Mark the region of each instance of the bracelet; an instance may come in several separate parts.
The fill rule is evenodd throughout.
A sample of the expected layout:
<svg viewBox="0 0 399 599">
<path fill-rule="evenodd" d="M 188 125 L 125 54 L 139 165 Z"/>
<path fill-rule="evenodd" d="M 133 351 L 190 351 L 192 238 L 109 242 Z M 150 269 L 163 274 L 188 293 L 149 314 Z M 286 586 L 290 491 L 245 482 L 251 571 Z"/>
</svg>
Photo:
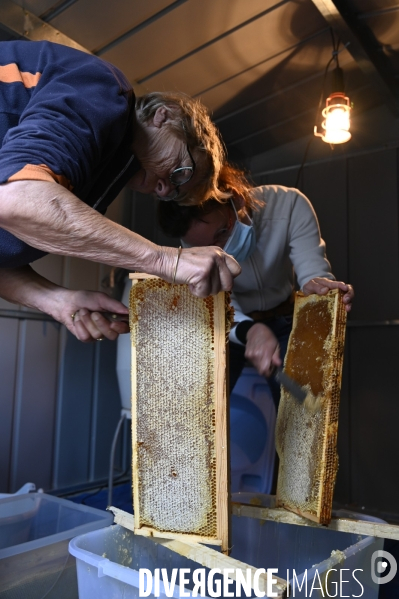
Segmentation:
<svg viewBox="0 0 399 599">
<path fill-rule="evenodd" d="M 175 264 L 173 277 L 172 284 L 173 286 L 175 283 L 178 265 L 180 256 L 182 250 L 182 246 L 179 246 L 176 260 Z"/>
</svg>

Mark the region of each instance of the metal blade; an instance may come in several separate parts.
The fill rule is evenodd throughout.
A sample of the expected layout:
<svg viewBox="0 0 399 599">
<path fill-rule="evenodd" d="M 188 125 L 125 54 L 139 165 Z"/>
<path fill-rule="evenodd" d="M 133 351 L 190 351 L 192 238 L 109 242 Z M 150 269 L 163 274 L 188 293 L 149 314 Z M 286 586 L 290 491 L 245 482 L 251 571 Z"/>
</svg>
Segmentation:
<svg viewBox="0 0 399 599">
<path fill-rule="evenodd" d="M 277 368 L 275 376 L 275 379 L 288 391 L 301 403 L 303 403 L 307 395 L 307 391 L 303 388 L 297 383 L 286 373 L 280 368 Z"/>
<path fill-rule="evenodd" d="M 99 312 L 101 315 L 111 322 L 124 322 L 129 323 L 129 314 L 118 314 L 110 312 L 102 311 L 104 312 Z"/>
</svg>

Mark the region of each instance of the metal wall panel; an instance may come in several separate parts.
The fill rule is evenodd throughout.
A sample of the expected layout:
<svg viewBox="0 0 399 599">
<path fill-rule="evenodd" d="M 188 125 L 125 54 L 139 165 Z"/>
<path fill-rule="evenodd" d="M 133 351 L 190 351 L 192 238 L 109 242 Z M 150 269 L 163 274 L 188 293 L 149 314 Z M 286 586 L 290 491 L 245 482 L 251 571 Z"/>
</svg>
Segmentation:
<svg viewBox="0 0 399 599">
<path fill-rule="evenodd" d="M 155 236 L 157 202 L 154 198 L 138 193 L 131 194 L 134 198 L 132 202 L 131 229 L 138 234 L 152 241 L 153 241 Z"/>
<path fill-rule="evenodd" d="M 67 332 L 65 345 L 62 358 L 62 366 L 59 377 L 59 384 L 57 414 L 57 430 L 55 452 L 55 465 L 53 483 L 53 487 L 63 487 L 84 482 L 89 479 L 91 417 L 94 380 L 93 376 L 96 345 L 92 344 L 84 344 L 78 341 L 71 333 Z"/>
<path fill-rule="evenodd" d="M 15 310 L 19 310 L 20 308 L 21 307 L 13 303 L 7 301 L 2 298 L 0 298 L 0 309 Z"/>
<path fill-rule="evenodd" d="M 158 225 L 157 214 L 159 200 L 139 193 L 131 193 L 131 198 L 126 200 L 130 202 L 132 207 L 129 227 L 135 232 L 159 245 L 178 247 L 180 244 L 178 238 L 169 237 L 164 234 Z"/>
<path fill-rule="evenodd" d="M 58 368 L 58 324 L 35 322 L 10 318 L 0 318 L 0 408 L 1 412 L 0 425 L 0 492 L 12 492 L 29 480 L 47 488 L 51 488 L 51 474 L 53 455 L 54 417 L 56 390 L 55 380 Z M 36 271 L 57 283 L 61 282 L 63 258 L 59 256 L 48 256 L 33 264 Z M 0 309 L 5 310 L 19 311 L 22 315 L 27 309 L 0 299 Z M 36 310 L 29 308 L 30 312 Z"/>
<path fill-rule="evenodd" d="M 57 255 L 50 255 L 50 254 L 35 262 L 31 265 L 34 270 L 44 277 L 48 279 L 54 283 L 58 285 L 63 285 L 63 280 L 66 260 L 63 256 Z"/>
<path fill-rule="evenodd" d="M 18 359 L 17 363 L 11 462 L 10 490 L 15 491 L 26 482 L 30 481 L 47 489 L 51 487 L 51 479 L 53 455 L 53 448 L 55 405 L 58 359 L 58 341 L 60 324 L 56 323 L 31 321 L 21 321 L 18 340 Z"/>
<path fill-rule="evenodd" d="M 304 169 L 302 189 L 311 202 L 316 212 L 319 221 L 322 237 L 326 243 L 327 249 L 327 256 L 331 264 L 333 273 L 338 280 L 349 281 L 350 277 L 348 266 L 348 229 L 347 184 L 346 161 L 341 160 L 308 167 Z"/>
<path fill-rule="evenodd" d="M 399 514 L 399 483 L 397 473 L 397 466 L 399 458 L 398 432 L 399 412 L 398 389 L 396 374 L 398 366 L 399 328 L 399 327 L 367 327 L 351 330 L 350 362 L 351 418 L 351 442 L 352 446 L 351 457 L 351 501 L 364 507 Z"/>
<path fill-rule="evenodd" d="M 111 445 L 116 427 L 120 417 L 121 402 L 115 366 L 117 345 L 113 342 L 105 340 L 96 346 L 95 367 L 95 384 L 91 427 L 90 480 L 102 479 L 108 476 Z M 115 467 L 122 465 L 115 459 Z M 121 435 L 119 441 L 123 440 Z"/>
<path fill-rule="evenodd" d="M 80 290 L 84 289 L 94 291 L 99 290 L 100 284 L 100 264 L 89 262 L 85 260 L 77 258 L 67 258 L 66 261 L 68 265 L 66 277 L 66 284 L 69 289 Z"/>
<path fill-rule="evenodd" d="M 394 149 L 348 159 L 349 228 L 350 248 L 349 260 L 351 277 L 358 297 L 353 314 L 357 319 L 380 320 L 399 318 L 399 258 L 398 225 L 397 150 Z"/>
<path fill-rule="evenodd" d="M 295 187 L 296 183 L 297 175 L 297 169 L 288 169 L 284 170 L 275 172 L 277 173 L 270 174 L 266 177 L 263 177 L 263 184 L 266 184 L 265 179 L 267 180 L 267 184 L 271 184 L 282 185 L 288 187 Z"/>
<path fill-rule="evenodd" d="M 0 318 L 0 492 L 7 492 L 9 483 L 10 464 L 13 422 L 14 401 L 17 358 L 17 345 L 19 324 L 18 320 L 7 318 Z"/>
<path fill-rule="evenodd" d="M 68 332 L 63 359 L 59 388 L 56 458 L 53 486 L 59 488 L 101 479 L 108 475 L 109 458 L 112 439 L 120 414 L 121 405 L 115 369 L 116 353 L 116 344 L 106 340 L 96 344 L 82 344 Z"/>
</svg>

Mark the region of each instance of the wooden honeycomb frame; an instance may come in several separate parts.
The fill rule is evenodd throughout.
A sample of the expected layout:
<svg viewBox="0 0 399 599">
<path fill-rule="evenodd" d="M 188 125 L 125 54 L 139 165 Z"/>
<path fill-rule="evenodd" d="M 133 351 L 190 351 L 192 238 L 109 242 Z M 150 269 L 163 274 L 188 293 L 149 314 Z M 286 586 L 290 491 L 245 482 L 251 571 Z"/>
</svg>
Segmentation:
<svg viewBox="0 0 399 599">
<path fill-rule="evenodd" d="M 276 426 L 276 446 L 280 459 L 277 492 L 277 505 L 299 514 L 321 524 L 328 524 L 331 519 L 333 493 L 338 465 L 338 456 L 336 450 L 346 319 L 346 314 L 341 292 L 335 289 L 324 296 L 296 294 L 293 327 L 285 360 L 285 372 L 309 391 L 304 404 L 300 404 L 283 386 Z"/>
<path fill-rule="evenodd" d="M 185 540 L 220 545 L 223 552 L 228 553 L 230 528 L 229 489 L 229 455 L 226 365 L 227 338 L 231 317 L 225 293 L 203 299 L 194 297 L 185 285 L 171 285 L 154 276 L 139 273 L 131 275 L 130 323 L 132 343 L 132 407 L 133 493 L 136 534 Z M 174 344 L 174 359 L 169 359 L 171 344 Z M 193 325 L 192 314 L 199 316 Z M 185 361 L 186 354 L 190 354 L 190 361 Z"/>
</svg>

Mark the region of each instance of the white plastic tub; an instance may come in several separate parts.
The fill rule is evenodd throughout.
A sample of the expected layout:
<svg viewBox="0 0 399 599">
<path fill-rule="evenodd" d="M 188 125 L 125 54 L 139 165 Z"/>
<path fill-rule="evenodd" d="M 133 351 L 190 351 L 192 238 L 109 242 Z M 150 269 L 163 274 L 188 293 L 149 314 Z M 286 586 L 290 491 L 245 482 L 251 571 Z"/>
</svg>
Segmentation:
<svg viewBox="0 0 399 599">
<path fill-rule="evenodd" d="M 116 598 L 131 599 L 140 597 L 139 592 L 139 570 L 144 568 L 154 572 L 156 568 L 166 568 L 168 572 L 168 580 L 170 580 L 172 569 L 188 568 L 192 569 L 199 568 L 198 564 L 177 554 L 148 538 L 136 535 L 132 532 L 118 525 L 114 525 L 104 529 L 75 538 L 69 543 L 69 551 L 76 559 L 79 593 L 79 599 L 107 599 Z M 181 597 L 180 588 L 176 586 L 172 597 Z M 161 582 L 160 587 L 160 598 L 167 598 Z"/>
<path fill-rule="evenodd" d="M 292 597 L 300 598 L 311 597 L 318 599 L 323 598 L 322 591 L 316 591 L 319 575 L 324 591 L 324 596 L 328 597 L 325 588 L 325 578 L 327 571 L 331 570 L 328 576 L 328 591 L 332 597 L 339 588 L 336 597 L 341 597 L 340 588 L 335 585 L 340 579 L 349 581 L 342 584 L 342 596 L 360 596 L 364 599 L 378 599 L 379 586 L 371 579 L 371 557 L 374 551 L 383 549 L 384 539 L 334 531 L 325 529 L 258 520 L 253 518 L 233 517 L 232 536 L 232 550 L 231 557 L 244 561 L 257 568 L 278 568 L 278 576 L 290 581 Z M 273 507 L 275 497 L 240 493 L 233 496 L 235 502 L 266 507 Z M 350 518 L 375 522 L 384 522 L 373 517 L 344 510 L 333 512 L 334 517 Z M 308 583 L 306 592 L 305 582 L 300 592 L 294 579 L 293 570 L 301 586 L 306 571 Z M 315 590 L 310 595 L 312 584 L 315 579 Z M 352 577 L 355 570 L 355 575 L 360 584 Z M 295 596 L 292 585 L 295 582 Z"/>
<path fill-rule="evenodd" d="M 76 599 L 78 595 L 75 562 L 74 558 L 68 554 L 68 542 L 74 536 L 108 526 L 113 520 L 112 514 L 107 512 L 41 493 L 31 493 L 24 495 L 16 495 L 0 499 L 0 599 L 19 599 L 23 597 L 27 599 Z"/>
<path fill-rule="evenodd" d="M 363 569 L 355 575 L 364 588 L 362 599 L 378 599 L 378 586 L 371 581 L 371 556 L 374 551 L 382 549 L 383 540 L 323 529 L 291 525 L 234 516 L 232 520 L 232 548 L 231 557 L 257 568 L 278 568 L 277 576 L 286 579 L 288 569 L 288 579 L 292 582 L 294 569 L 298 582 L 302 582 L 303 573 L 307 570 L 308 586 L 307 594 L 304 585 L 301 592 L 296 585 L 295 597 L 311 597 L 318 599 L 322 596 L 321 591 L 314 590 L 310 596 L 311 587 L 317 570 L 325 589 L 325 575 L 328 570 L 335 569 L 329 576 L 328 591 L 334 597 L 335 582 L 342 572 L 342 579 L 351 581 L 342 585 L 343 595 L 354 596 L 361 594 L 361 587 L 352 576 L 354 569 Z M 139 597 L 139 568 L 145 568 L 153 572 L 157 568 L 167 568 L 170 577 L 171 568 L 188 568 L 192 570 L 202 566 L 170 551 L 153 540 L 139 536 L 119 526 L 112 526 L 74 539 L 70 542 L 69 551 L 76 557 L 79 591 L 79 599 L 104 599 L 117 598 L 130 599 Z M 242 502 L 271 507 L 273 499 L 265 495 L 238 494 Z M 377 521 L 377 519 L 348 512 L 339 512 L 337 516 Z M 178 588 L 173 596 L 180 596 Z M 161 588 L 160 597 L 166 597 Z"/>
</svg>

